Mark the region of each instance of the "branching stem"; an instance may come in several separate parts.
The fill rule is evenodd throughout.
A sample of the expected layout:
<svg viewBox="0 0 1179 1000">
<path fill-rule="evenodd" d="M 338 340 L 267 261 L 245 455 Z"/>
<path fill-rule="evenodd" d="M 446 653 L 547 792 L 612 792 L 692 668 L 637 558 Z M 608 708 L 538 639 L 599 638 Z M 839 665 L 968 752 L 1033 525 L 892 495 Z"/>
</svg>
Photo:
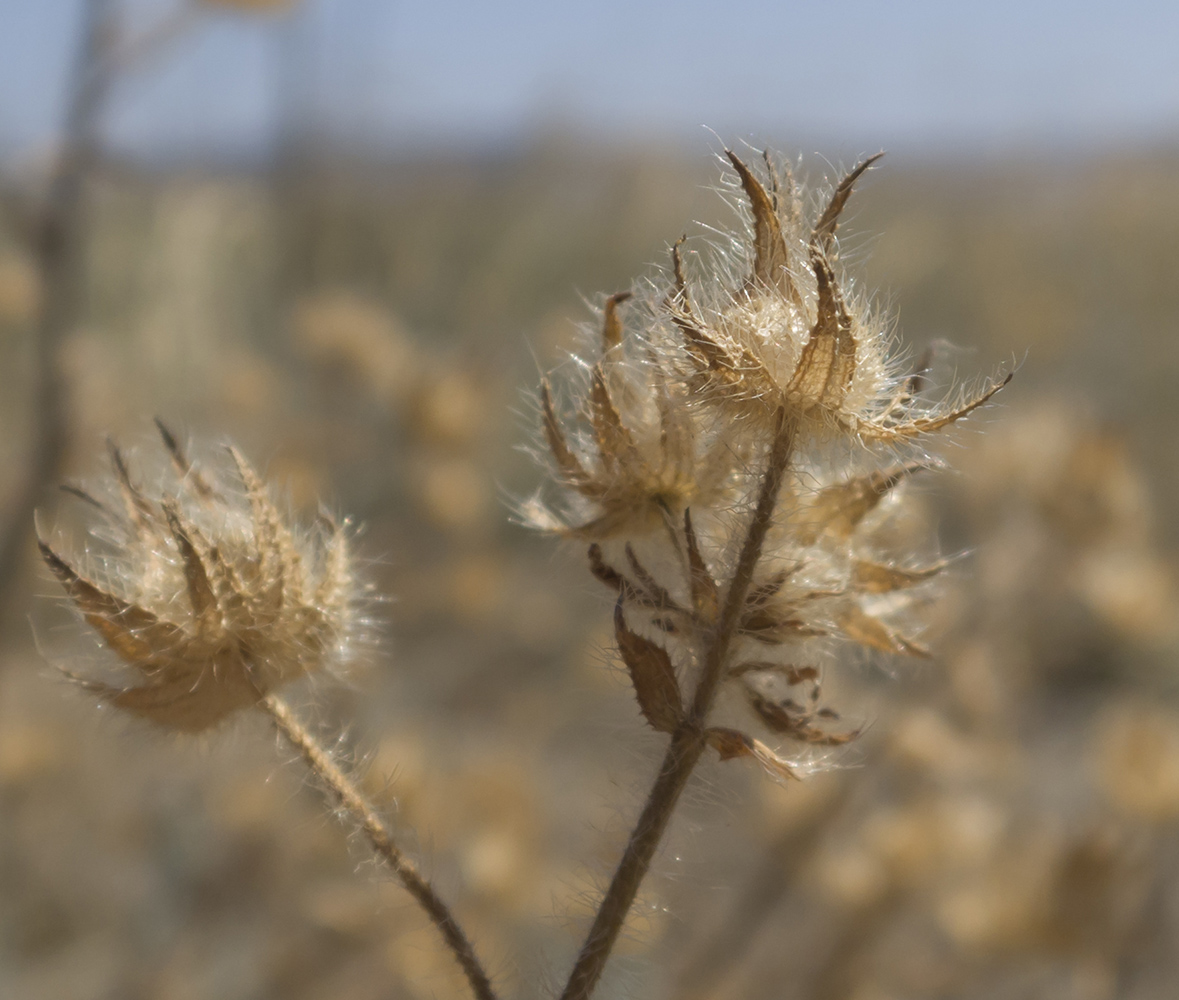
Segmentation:
<svg viewBox="0 0 1179 1000">
<path fill-rule="evenodd" d="M 628 913 L 671 818 L 679 798 L 706 747 L 706 721 L 720 683 L 767 534 L 773 522 L 774 511 L 793 448 L 796 427 L 783 411 L 779 411 L 773 440 L 754 510 L 734 573 L 730 580 L 721 614 L 705 650 L 703 670 L 692 698 L 691 709 L 674 734 L 654 783 L 563 992 L 560 1000 L 588 1000 L 598 983 Z"/>
<path fill-rule="evenodd" d="M 466 977 L 477 1000 L 496 1000 L 496 995 L 486 972 L 477 957 L 471 944 L 450 910 L 431 885 L 396 845 L 390 832 L 371 804 L 300 721 L 285 702 L 274 694 L 263 696 L 260 704 L 268 712 L 281 735 L 299 752 L 310 769 L 349 814 L 358 820 L 373 849 L 389 867 L 402 885 L 425 911 L 444 939 Z"/>
</svg>

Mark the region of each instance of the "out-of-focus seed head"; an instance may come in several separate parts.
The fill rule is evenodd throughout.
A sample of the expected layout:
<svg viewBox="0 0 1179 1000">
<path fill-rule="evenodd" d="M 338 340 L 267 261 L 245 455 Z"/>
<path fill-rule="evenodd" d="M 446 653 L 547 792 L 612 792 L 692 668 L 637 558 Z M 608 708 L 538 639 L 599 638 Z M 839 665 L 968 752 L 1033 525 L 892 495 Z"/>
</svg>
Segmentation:
<svg viewBox="0 0 1179 1000">
<path fill-rule="evenodd" d="M 85 573 L 40 539 L 41 556 L 86 621 L 132 673 L 126 687 L 87 677 L 73 678 L 107 702 L 163 726 L 191 733 L 212 727 L 237 709 L 252 706 L 270 690 L 302 676 L 343 665 L 350 657 L 363 625 L 346 526 L 324 516 L 311 532 L 292 528 L 273 502 L 263 480 L 235 448 L 228 449 L 235 473 L 210 480 L 193 467 L 171 433 L 160 427 L 174 470 L 172 487 L 150 492 L 140 486 L 117 446 L 109 444 L 114 483 L 102 499 L 73 487 L 67 487 L 101 513 L 104 525 L 93 533 L 111 554 L 90 556 Z"/>
</svg>

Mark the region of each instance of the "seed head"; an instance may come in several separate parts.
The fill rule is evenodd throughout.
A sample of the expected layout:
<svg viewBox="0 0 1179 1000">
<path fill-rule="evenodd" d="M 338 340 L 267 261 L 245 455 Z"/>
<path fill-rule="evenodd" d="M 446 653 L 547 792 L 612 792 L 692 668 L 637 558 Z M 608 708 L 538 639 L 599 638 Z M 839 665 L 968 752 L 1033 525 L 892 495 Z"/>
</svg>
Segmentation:
<svg viewBox="0 0 1179 1000">
<path fill-rule="evenodd" d="M 73 487 L 66 488 L 101 512 L 106 526 L 93 534 L 114 549 L 110 556 L 91 560 L 95 571 L 89 579 L 43 540 L 39 540 L 41 555 L 86 621 L 131 671 L 130 684 L 122 687 L 91 678 L 73 678 L 107 702 L 168 728 L 193 732 L 210 728 L 236 710 L 254 705 L 268 692 L 296 678 L 343 664 L 355 643 L 360 619 L 346 527 L 323 515 L 314 531 L 299 531 L 288 526 L 258 474 L 235 448 L 228 449 L 238 480 L 210 481 L 192 466 L 173 436 L 159 425 L 176 474 L 172 487 L 151 495 L 137 484 L 119 448 L 109 443 L 114 482 L 109 502 Z"/>
<path fill-rule="evenodd" d="M 855 184 L 879 157 L 865 159 L 842 179 L 814 213 L 807 213 L 789 170 L 779 171 L 768 155 L 757 171 L 727 150 L 728 184 L 743 206 L 743 230 L 699 257 L 690 275 L 682 238 L 671 248 L 671 268 L 622 311 L 630 292 L 606 300 L 597 341 L 571 381 L 572 412 L 560 412 L 548 379 L 540 389 L 541 426 L 563 501 L 553 508 L 534 500 L 525 507 L 526 520 L 545 530 L 588 540 L 591 571 L 616 592 L 615 634 L 645 720 L 663 733 L 703 723 L 717 686 L 738 690 L 760 726 L 782 739 L 822 747 L 845 743 L 855 732 L 827 726 L 839 716 L 820 704 L 820 667 L 843 644 L 900 655 L 925 656 L 910 614 L 945 563 L 894 550 L 878 537 L 911 474 L 938 464 L 921 450 L 921 441 L 984 405 L 1009 379 L 1009 375 L 953 402 L 930 402 L 925 391 L 928 359 L 908 371 L 893 355 L 889 322 L 853 293 L 839 263 L 836 227 Z M 797 771 L 762 741 L 735 729 L 710 728 L 708 739 L 723 759 L 750 755 L 780 777 Z M 760 517 L 764 528 L 752 564 L 739 570 L 738 558 Z M 731 630 L 721 665 L 710 655 L 722 630 Z M 680 684 L 706 692 L 705 698 L 683 696 Z M 700 679 L 717 671 L 719 686 Z"/>
</svg>

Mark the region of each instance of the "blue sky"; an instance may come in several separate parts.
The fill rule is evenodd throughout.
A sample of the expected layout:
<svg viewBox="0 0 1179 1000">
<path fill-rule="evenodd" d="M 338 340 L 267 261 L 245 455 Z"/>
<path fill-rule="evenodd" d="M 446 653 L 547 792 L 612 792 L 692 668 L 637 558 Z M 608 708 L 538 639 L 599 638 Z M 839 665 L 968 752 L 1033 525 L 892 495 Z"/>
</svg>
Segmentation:
<svg viewBox="0 0 1179 1000">
<path fill-rule="evenodd" d="M 538 127 L 565 127 L 617 136 L 688 137 L 711 125 L 727 139 L 748 133 L 793 145 L 810 143 L 857 151 L 886 147 L 972 153 L 1058 145 L 1100 149 L 1120 143 L 1175 143 L 1179 138 L 1179 4 L 989 0 L 985 3 L 847 2 L 770 3 L 765 0 L 600 0 L 594 4 L 538 0 L 479 1 L 306 0 L 285 17 L 250 17 L 205 11 L 182 37 L 127 76 L 113 95 L 107 125 L 110 142 L 123 152 L 152 156 L 266 156 L 284 121 L 312 121 L 337 138 L 405 150 L 435 144 L 480 146 L 525 135 Z M 63 79 L 76 38 L 81 0 L 0 0 L 0 156 L 19 159 L 49 148 L 63 107 Z M 143 27 L 167 11 L 174 0 L 122 0 L 127 25 Z"/>
</svg>

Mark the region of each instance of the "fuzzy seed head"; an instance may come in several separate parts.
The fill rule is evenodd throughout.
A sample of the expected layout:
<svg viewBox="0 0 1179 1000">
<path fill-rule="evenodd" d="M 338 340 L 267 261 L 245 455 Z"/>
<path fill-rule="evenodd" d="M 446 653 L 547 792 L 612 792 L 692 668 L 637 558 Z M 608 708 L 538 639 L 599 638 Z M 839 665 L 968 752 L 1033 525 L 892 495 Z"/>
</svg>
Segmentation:
<svg viewBox="0 0 1179 1000">
<path fill-rule="evenodd" d="M 228 449 L 235 473 L 211 481 L 192 466 L 172 435 L 160 426 L 175 472 L 171 487 L 149 492 L 140 487 L 118 447 L 110 443 L 113 483 L 103 499 L 69 486 L 101 514 L 103 523 L 93 533 L 112 554 L 92 560 L 88 576 L 41 539 L 41 556 L 81 614 L 128 669 L 128 683 L 122 686 L 91 678 L 73 678 L 103 700 L 167 728 L 191 732 L 208 729 L 238 709 L 252 706 L 274 688 L 303 676 L 343 665 L 349 658 L 361 621 L 346 527 L 324 516 L 312 532 L 294 529 L 276 507 L 263 480 L 235 448 Z"/>
</svg>

